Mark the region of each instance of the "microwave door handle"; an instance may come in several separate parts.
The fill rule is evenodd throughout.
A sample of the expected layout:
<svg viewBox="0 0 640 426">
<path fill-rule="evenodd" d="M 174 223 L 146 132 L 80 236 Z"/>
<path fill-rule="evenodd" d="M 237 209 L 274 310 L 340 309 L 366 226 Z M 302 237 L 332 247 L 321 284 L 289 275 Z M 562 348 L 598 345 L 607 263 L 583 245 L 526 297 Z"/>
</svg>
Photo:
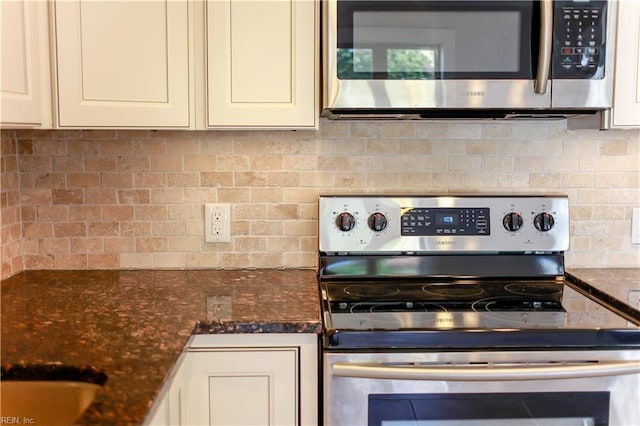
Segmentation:
<svg viewBox="0 0 640 426">
<path fill-rule="evenodd" d="M 541 0 L 540 4 L 541 10 L 541 21 L 537 71 L 534 83 L 534 91 L 537 95 L 546 93 L 550 70 L 552 49 L 553 11 L 553 0 Z"/>
<path fill-rule="evenodd" d="M 468 381 L 484 381 L 488 380 L 501 381 L 536 380 L 547 380 L 604 377 L 632 374 L 640 374 L 640 361 L 622 361 L 620 362 L 606 362 L 575 364 L 548 364 L 543 366 L 522 364 L 522 366 L 499 366 L 489 365 L 485 367 L 472 367 L 448 365 L 444 367 L 432 366 L 400 365 L 391 365 L 385 364 L 337 362 L 331 365 L 331 372 L 333 376 L 360 378 L 404 380 Z"/>
</svg>

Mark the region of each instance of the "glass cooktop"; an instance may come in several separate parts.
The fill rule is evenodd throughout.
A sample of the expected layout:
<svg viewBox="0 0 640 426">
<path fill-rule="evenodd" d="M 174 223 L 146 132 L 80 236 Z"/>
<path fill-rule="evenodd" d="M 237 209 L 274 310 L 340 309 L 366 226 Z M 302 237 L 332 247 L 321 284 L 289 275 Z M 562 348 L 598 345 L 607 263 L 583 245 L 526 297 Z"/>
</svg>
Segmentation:
<svg viewBox="0 0 640 426">
<path fill-rule="evenodd" d="M 327 350 L 380 349 L 394 349 L 401 350 L 421 348 L 454 349 L 485 348 L 541 349 L 578 348 L 640 348 L 640 327 L 637 321 L 631 322 L 622 316 L 611 306 L 597 302 L 595 297 L 588 296 L 588 291 L 564 280 L 519 281 L 499 280 L 464 280 L 432 282 L 410 280 L 354 281 L 329 280 L 320 282 L 324 326 L 323 345 Z"/>
<path fill-rule="evenodd" d="M 323 312 L 326 328 L 336 330 L 402 330 L 413 329 L 490 328 L 575 328 L 624 327 L 631 326 L 626 320 L 572 288 L 563 281 L 551 280 L 464 280 L 427 282 L 418 280 L 348 281 L 322 281 Z"/>
</svg>

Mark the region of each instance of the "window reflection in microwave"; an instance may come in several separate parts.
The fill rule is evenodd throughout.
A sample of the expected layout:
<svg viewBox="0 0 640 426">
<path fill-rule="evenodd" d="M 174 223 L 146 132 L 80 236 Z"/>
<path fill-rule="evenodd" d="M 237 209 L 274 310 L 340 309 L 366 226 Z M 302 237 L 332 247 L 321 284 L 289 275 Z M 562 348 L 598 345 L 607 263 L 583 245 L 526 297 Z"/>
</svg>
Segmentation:
<svg viewBox="0 0 640 426">
<path fill-rule="evenodd" d="M 388 48 L 375 50 L 375 55 L 373 48 L 338 49 L 338 79 L 373 79 L 375 74 L 382 70 L 386 79 L 435 80 L 435 73 L 440 55 L 438 47 L 424 47 L 420 48 Z"/>
</svg>

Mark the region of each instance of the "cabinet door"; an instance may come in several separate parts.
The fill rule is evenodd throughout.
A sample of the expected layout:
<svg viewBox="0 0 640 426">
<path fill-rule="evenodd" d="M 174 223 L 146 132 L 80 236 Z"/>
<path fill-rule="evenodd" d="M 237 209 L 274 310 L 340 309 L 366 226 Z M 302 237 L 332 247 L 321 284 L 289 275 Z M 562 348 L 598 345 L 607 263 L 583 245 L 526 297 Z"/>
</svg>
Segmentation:
<svg viewBox="0 0 640 426">
<path fill-rule="evenodd" d="M 317 30 L 317 12 L 318 2 L 309 0 L 210 0 L 206 2 L 207 48 L 207 124 L 211 127 L 244 128 L 314 128 L 317 124 L 317 92 L 318 84 L 317 63 L 318 53 Z"/>
<path fill-rule="evenodd" d="M 187 354 L 185 382 L 181 397 L 181 424 L 230 426 L 235 425 L 296 425 L 298 421 L 298 348 L 249 349 L 234 348 L 230 349 L 209 350 L 205 352 L 191 352 Z"/>
<path fill-rule="evenodd" d="M 47 12 L 47 3 L 24 0 L 1 0 L 0 5 L 1 24 L 0 28 L 1 51 L 0 69 L 0 123 L 5 127 L 51 127 L 50 87 Z"/>
<path fill-rule="evenodd" d="M 618 5 L 618 26 L 616 64 L 614 86 L 613 127 L 640 127 L 640 2 L 636 0 L 619 0 Z"/>
<path fill-rule="evenodd" d="M 114 1 L 77 0 L 58 0 L 55 7 L 59 126 L 64 127 L 189 127 L 189 25 L 188 2 L 183 0 Z"/>
</svg>

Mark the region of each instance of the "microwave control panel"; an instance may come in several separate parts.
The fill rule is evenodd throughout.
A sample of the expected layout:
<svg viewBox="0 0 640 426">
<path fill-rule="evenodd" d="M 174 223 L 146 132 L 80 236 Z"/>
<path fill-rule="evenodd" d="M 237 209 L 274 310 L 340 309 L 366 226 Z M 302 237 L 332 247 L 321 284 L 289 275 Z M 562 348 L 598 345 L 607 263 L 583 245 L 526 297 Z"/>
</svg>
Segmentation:
<svg viewBox="0 0 640 426">
<path fill-rule="evenodd" d="M 604 75 L 606 27 L 607 2 L 602 0 L 588 0 L 584 1 L 554 1 L 554 26 L 553 31 L 554 37 L 552 75 L 553 79 L 602 79 Z"/>
</svg>

